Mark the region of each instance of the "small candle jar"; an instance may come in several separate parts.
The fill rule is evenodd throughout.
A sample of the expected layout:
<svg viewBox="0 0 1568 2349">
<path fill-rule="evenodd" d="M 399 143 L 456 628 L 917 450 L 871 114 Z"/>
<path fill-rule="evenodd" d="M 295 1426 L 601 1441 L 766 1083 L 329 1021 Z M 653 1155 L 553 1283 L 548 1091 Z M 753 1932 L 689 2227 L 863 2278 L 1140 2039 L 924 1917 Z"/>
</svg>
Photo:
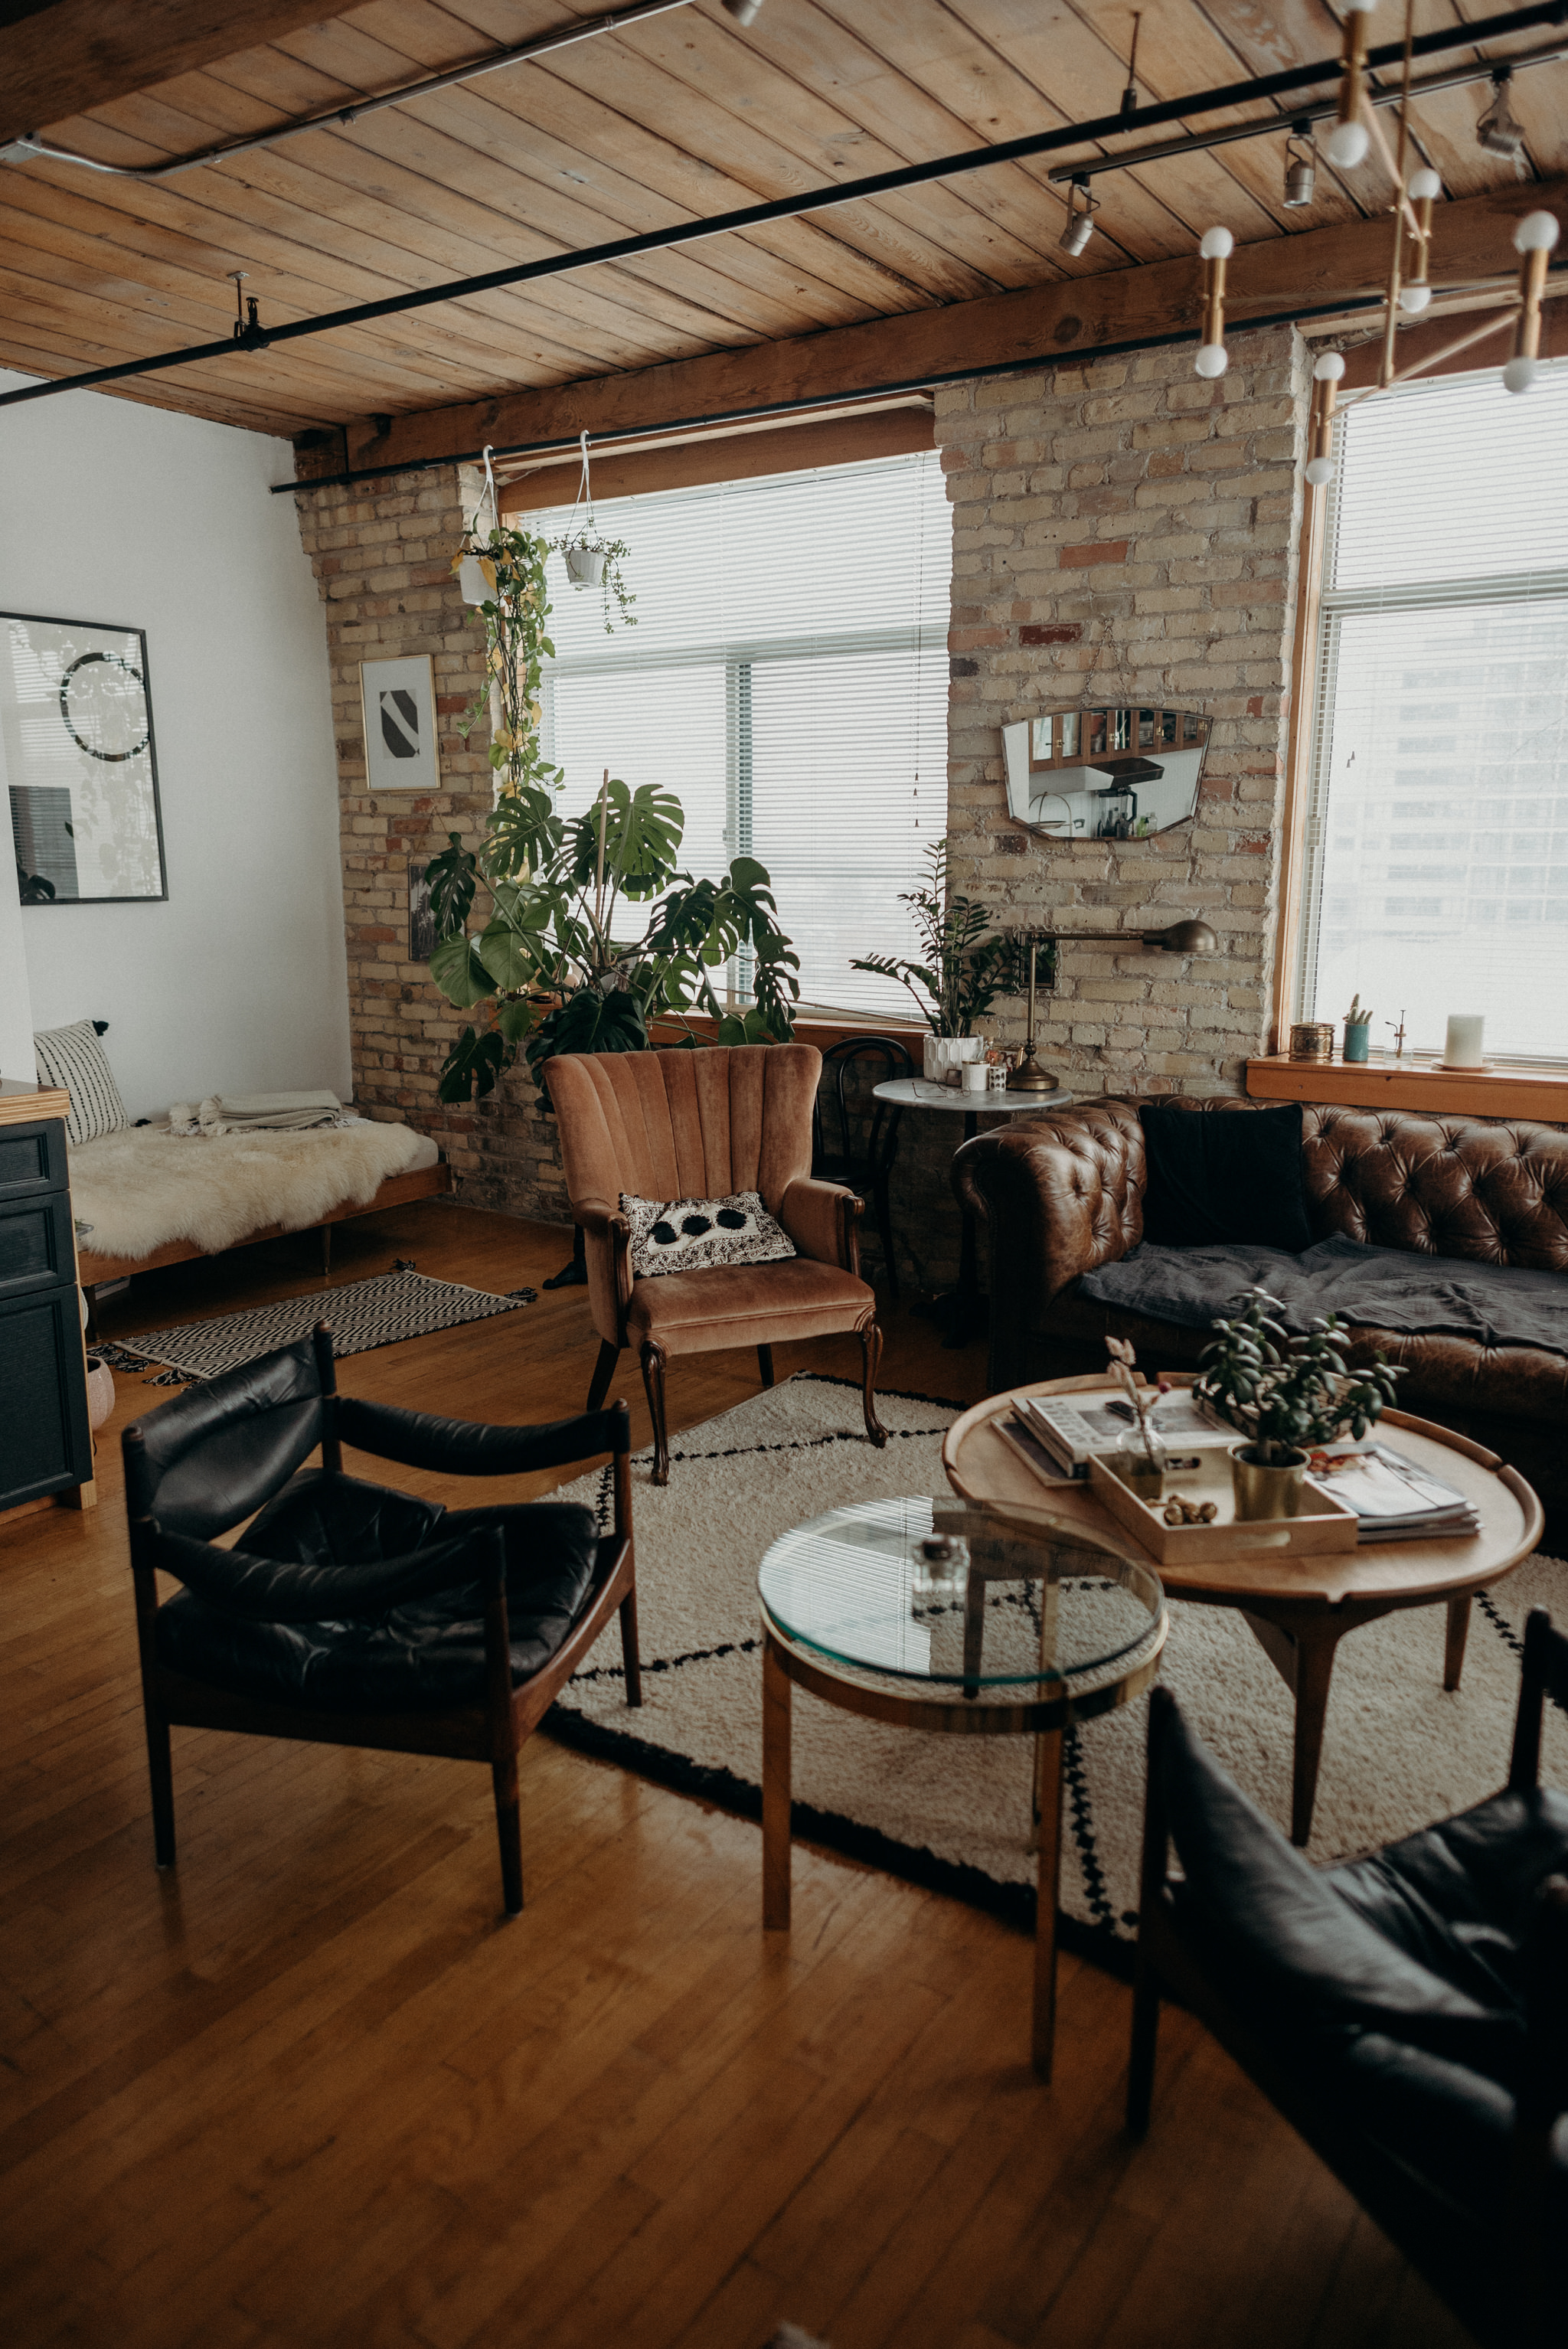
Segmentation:
<svg viewBox="0 0 1568 2349">
<path fill-rule="evenodd" d="M 936 1533 L 915 1539 L 911 1546 L 912 1593 L 915 1602 L 944 1602 L 965 1594 L 970 1561 L 969 1545 L 962 1537 Z"/>
<path fill-rule="evenodd" d="M 1483 1051 L 1484 1017 L 1480 1015 L 1449 1015 L 1447 1023 L 1444 1065 L 1452 1068 L 1480 1068 L 1484 1065 Z"/>
<path fill-rule="evenodd" d="M 967 1094 L 983 1093 L 988 1089 L 989 1072 L 987 1065 L 984 1061 L 973 1061 L 962 1065 L 961 1081 L 964 1092 Z"/>
</svg>

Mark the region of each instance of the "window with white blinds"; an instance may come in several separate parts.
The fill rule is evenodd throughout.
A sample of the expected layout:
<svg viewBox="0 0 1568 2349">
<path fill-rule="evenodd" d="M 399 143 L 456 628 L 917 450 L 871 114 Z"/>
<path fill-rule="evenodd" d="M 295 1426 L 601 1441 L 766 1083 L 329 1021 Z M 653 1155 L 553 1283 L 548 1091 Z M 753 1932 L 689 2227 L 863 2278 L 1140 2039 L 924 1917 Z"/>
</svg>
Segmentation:
<svg viewBox="0 0 1568 2349">
<path fill-rule="evenodd" d="M 1558 361 L 1522 397 L 1506 394 L 1494 373 L 1459 377 L 1378 394 L 1346 412 L 1327 532 L 1308 829 L 1301 1017 L 1338 1020 L 1357 993 L 1376 1013 L 1372 1042 L 1386 1047 L 1402 1010 L 1408 1050 L 1441 1052 L 1449 1012 L 1483 1013 L 1488 1052 L 1518 1061 L 1568 1059 L 1568 361 Z"/>
<path fill-rule="evenodd" d="M 782 926 L 799 955 L 802 1000 L 820 1006 L 908 1017 L 908 999 L 894 984 L 850 969 L 852 956 L 911 951 L 910 919 L 897 895 L 916 882 L 924 848 L 942 835 L 945 809 L 948 616 L 953 531 L 937 456 L 923 453 L 600 502 L 595 518 L 606 537 L 624 539 L 637 626 L 604 634 L 598 590 L 573 590 L 559 555 L 550 559 L 553 658 L 544 675 L 543 748 L 566 773 L 563 810 L 573 814 L 592 802 L 605 767 L 632 786 L 653 781 L 676 792 L 686 812 L 682 863 L 692 873 L 719 874 L 736 854 L 750 854 L 769 869 Z M 568 517 L 564 510 L 528 515 L 531 531 L 559 536 Z M 730 972 L 731 988 L 744 997 L 748 971 Z"/>
</svg>

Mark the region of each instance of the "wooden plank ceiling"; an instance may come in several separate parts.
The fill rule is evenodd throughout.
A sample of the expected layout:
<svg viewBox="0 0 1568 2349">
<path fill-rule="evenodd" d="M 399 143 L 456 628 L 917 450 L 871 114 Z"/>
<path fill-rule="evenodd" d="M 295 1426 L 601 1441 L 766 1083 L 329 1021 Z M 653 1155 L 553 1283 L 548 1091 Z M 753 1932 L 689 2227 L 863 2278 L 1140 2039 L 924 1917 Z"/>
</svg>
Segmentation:
<svg viewBox="0 0 1568 2349">
<path fill-rule="evenodd" d="M 423 98 L 154 184 L 102 176 L 50 160 L 0 164 L 0 366 L 53 378 L 226 335 L 237 268 L 273 325 L 1111 112 L 1125 83 L 1131 9 L 1112 0 L 775 0 L 745 32 L 712 0 Z M 1097 230 L 1081 259 L 1060 252 L 1064 191 L 1047 180 L 1054 155 L 789 222 L 125 384 L 121 396 L 282 434 L 611 374 L 1182 254 L 1217 221 L 1244 245 L 1384 211 L 1387 195 L 1370 166 L 1342 180 L 1322 163 L 1311 208 L 1283 208 L 1284 133 L 1099 178 Z M 599 12 L 585 0 L 374 0 L 32 129 L 116 164 L 152 163 L 373 94 Z M 1146 103 L 1337 53 L 1339 28 L 1325 0 L 1145 0 L 1137 74 Z M 1520 75 L 1511 99 L 1529 142 L 1520 165 L 1482 151 L 1473 135 L 1487 84 L 1424 99 L 1413 116 L 1417 145 L 1455 199 L 1568 168 L 1568 64 Z M 1474 20 L 1482 0 L 1417 0 L 1417 31 Z M 1376 37 L 1398 38 L 1400 11 L 1384 7 Z"/>
</svg>

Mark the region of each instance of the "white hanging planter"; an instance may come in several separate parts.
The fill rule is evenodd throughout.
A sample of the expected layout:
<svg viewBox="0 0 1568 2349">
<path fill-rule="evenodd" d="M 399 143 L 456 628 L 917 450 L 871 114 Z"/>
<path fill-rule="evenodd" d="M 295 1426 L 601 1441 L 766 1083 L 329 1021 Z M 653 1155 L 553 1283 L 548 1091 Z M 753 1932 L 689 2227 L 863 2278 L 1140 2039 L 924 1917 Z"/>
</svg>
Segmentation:
<svg viewBox="0 0 1568 2349">
<path fill-rule="evenodd" d="M 478 555 L 470 553 L 462 556 L 458 572 L 459 590 L 465 604 L 477 606 L 490 599 L 494 592 L 491 585 L 486 578 L 482 562 Z"/>
<path fill-rule="evenodd" d="M 923 1040 L 923 1075 L 928 1081 L 943 1083 L 948 1082 L 950 1071 L 957 1071 L 964 1064 L 981 1059 L 984 1050 L 983 1040 L 976 1036 L 952 1038 L 928 1035 Z"/>
<path fill-rule="evenodd" d="M 606 558 L 603 550 L 579 544 L 567 550 L 565 555 L 568 574 L 573 585 L 580 587 L 595 587 L 601 585 Z"/>
</svg>

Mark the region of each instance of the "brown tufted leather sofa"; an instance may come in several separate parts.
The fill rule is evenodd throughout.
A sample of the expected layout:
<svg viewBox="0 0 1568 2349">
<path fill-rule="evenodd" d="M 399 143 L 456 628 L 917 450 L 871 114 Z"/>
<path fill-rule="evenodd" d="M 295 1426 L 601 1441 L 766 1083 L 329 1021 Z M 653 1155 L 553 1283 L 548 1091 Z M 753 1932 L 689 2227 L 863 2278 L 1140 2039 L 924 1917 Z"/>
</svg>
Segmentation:
<svg viewBox="0 0 1568 2349">
<path fill-rule="evenodd" d="M 1130 1313 L 1075 1293 L 1080 1275 L 1123 1257 L 1141 1241 L 1145 1158 L 1137 1100 L 1107 1096 L 976 1135 L 955 1154 L 952 1180 L 961 1201 L 988 1225 L 992 1268 L 990 1383 L 993 1392 L 1061 1370 L 1063 1347 L 1088 1351 L 1099 1367 L 1107 1334 L 1130 1339 L 1147 1368 L 1191 1367 L 1206 1333 Z M 1439 1117 L 1309 1102 L 1303 1107 L 1304 1188 L 1315 1241 L 1340 1234 L 1376 1245 L 1478 1262 L 1568 1272 L 1568 1132 L 1528 1122 Z M 1356 1327 L 1350 1354 L 1357 1363 L 1379 1353 L 1406 1365 L 1399 1406 L 1472 1437 L 1511 1463 L 1537 1489 L 1551 1517 L 1568 1516 L 1568 1357 L 1523 1346 L 1488 1348 L 1452 1335 L 1409 1335 Z M 1259 1105 L 1243 1099 L 1198 1100 L 1163 1096 L 1161 1104 L 1199 1113 L 1247 1113 Z"/>
</svg>

